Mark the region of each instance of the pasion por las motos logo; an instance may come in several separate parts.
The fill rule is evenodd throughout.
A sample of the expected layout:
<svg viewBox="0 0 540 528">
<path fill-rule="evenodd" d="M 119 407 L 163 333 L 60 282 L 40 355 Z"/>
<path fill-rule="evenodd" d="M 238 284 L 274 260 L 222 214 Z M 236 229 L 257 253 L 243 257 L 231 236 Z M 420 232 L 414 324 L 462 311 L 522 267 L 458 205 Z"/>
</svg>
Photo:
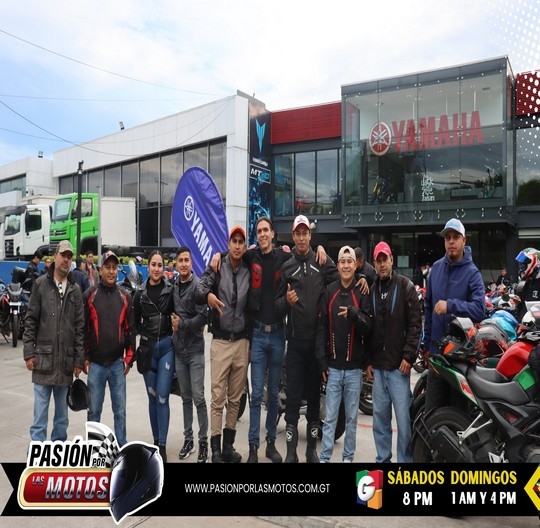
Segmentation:
<svg viewBox="0 0 540 528">
<path fill-rule="evenodd" d="M 163 484 L 163 461 L 156 446 L 140 442 L 130 442 L 119 449 L 114 433 L 105 425 L 95 422 L 86 422 L 87 440 L 77 435 L 72 441 L 60 442 L 31 442 L 28 452 L 26 469 L 20 477 L 18 491 L 18 501 L 21 509 L 109 509 L 114 521 L 118 524 L 127 516 L 134 513 L 161 496 Z"/>
</svg>

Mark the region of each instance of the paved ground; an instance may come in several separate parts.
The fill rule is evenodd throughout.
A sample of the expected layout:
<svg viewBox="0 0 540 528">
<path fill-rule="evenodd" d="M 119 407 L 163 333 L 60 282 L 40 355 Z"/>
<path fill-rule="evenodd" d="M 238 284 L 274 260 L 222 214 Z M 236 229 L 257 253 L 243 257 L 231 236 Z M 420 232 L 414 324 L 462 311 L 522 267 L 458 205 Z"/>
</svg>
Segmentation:
<svg viewBox="0 0 540 528">
<path fill-rule="evenodd" d="M 175 527 L 207 528 L 209 521 L 219 526 L 260 528 L 273 525 L 290 527 L 328 528 L 332 527 L 353 528 L 366 528 L 386 526 L 404 528 L 417 528 L 421 526 L 436 526 L 440 528 L 472 527 L 485 528 L 493 526 L 519 528 L 538 526 L 538 519 L 529 517 L 466 517 L 457 519 L 442 517 L 281 517 L 277 503 L 275 514 L 271 517 L 242 517 L 242 511 L 238 512 L 239 517 L 128 517 L 122 522 L 122 526 L 129 527 L 143 525 L 162 528 Z M 10 343 L 0 342 L 0 400 L 2 407 L 0 418 L 0 462 L 24 462 L 28 439 L 28 431 L 32 420 L 33 392 L 30 376 L 23 363 L 21 343 L 15 350 Z M 147 400 L 142 376 L 135 370 L 128 375 L 128 440 L 139 440 L 153 443 L 147 413 Z M 110 516 L 88 517 L 63 517 L 43 516 L 11 518 L 2 518 L 2 527 L 20 526 L 24 524 L 25 528 L 50 527 L 60 528 L 77 525 L 81 528 L 94 528 L 115 524 Z M 180 461 L 177 455 L 183 443 L 182 432 L 182 411 L 180 398 L 171 396 L 171 420 L 168 445 L 168 461 L 174 464 L 195 463 L 197 458 L 193 455 L 185 461 Z M 356 462 L 374 462 L 375 452 L 371 428 L 371 417 L 360 413 L 358 425 Z M 246 461 L 249 449 L 247 442 L 248 418 L 247 411 L 238 424 L 236 447 Z M 85 436 L 85 412 L 70 413 L 70 426 L 68 434 L 71 439 L 76 434 Z M 4 472 L 0 470 L 0 512 L 12 491 Z M 284 434 L 285 425 L 282 420 L 278 427 L 277 447 L 284 456 L 286 450 Z M 298 452 L 302 462 L 305 449 L 305 419 L 299 426 L 300 435 Z M 107 395 L 102 421 L 112 427 L 112 416 L 109 399 Z M 337 441 L 332 462 L 340 462 L 342 441 Z M 270 463 L 260 451 L 260 463 Z M 207 335 L 207 359 L 211 336 Z M 413 374 L 413 383 L 417 375 Z M 295 471 L 302 467 L 296 466 Z"/>
</svg>

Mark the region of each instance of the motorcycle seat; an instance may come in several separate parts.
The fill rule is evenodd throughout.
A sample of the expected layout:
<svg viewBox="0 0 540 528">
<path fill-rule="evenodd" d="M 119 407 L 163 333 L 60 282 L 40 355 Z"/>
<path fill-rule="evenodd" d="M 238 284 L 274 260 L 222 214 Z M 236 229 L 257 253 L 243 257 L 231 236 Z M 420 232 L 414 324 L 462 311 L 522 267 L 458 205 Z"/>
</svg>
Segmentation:
<svg viewBox="0 0 540 528">
<path fill-rule="evenodd" d="M 513 405 L 523 405 L 531 399 L 516 381 L 492 381 L 483 377 L 475 368 L 470 368 L 468 374 L 467 379 L 475 395 L 481 399 L 490 399 L 503 400 Z"/>
<path fill-rule="evenodd" d="M 487 381 L 496 383 L 500 383 L 509 382 L 508 378 L 504 376 L 504 375 L 494 368 L 480 365 L 477 364 L 476 369 L 476 373 L 481 377 Z"/>
</svg>

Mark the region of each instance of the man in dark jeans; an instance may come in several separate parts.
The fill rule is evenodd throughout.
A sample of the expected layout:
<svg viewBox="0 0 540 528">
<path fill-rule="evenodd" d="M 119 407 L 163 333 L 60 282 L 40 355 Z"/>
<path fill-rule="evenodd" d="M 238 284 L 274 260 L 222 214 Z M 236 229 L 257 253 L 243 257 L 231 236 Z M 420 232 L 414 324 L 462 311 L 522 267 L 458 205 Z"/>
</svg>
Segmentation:
<svg viewBox="0 0 540 528">
<path fill-rule="evenodd" d="M 178 249 L 176 256 L 176 270 L 178 274 L 173 287 L 174 312 L 172 316 L 173 340 L 175 351 L 175 366 L 179 384 L 183 407 L 184 429 L 184 443 L 179 453 L 179 458 L 183 460 L 188 458 L 195 450 L 193 428 L 193 405 L 196 409 L 199 428 L 198 439 L 199 448 L 197 462 L 206 464 L 208 456 L 208 415 L 205 397 L 205 359 L 204 355 L 205 345 L 203 330 L 207 322 L 207 306 L 195 303 L 195 291 L 199 280 L 192 270 L 192 258 L 190 248 L 183 246 Z"/>
<path fill-rule="evenodd" d="M 316 450 L 319 433 L 320 411 L 319 413 L 321 375 L 318 362 L 315 355 L 315 340 L 320 300 L 328 284 L 340 277 L 335 263 L 328 257 L 324 265 L 319 265 L 316 260 L 316 255 L 310 246 L 311 236 L 310 223 L 304 215 L 299 215 L 294 220 L 292 234 L 296 249 L 291 259 L 284 263 L 281 269 L 281 280 L 275 303 L 276 313 L 281 317 L 287 316 L 287 337 L 288 345 L 286 359 L 287 383 L 287 397 L 285 414 L 287 451 L 285 463 L 297 463 L 298 424 L 301 401 L 305 394 L 307 402 L 307 438 L 306 463 L 318 463 L 319 459 Z"/>
</svg>

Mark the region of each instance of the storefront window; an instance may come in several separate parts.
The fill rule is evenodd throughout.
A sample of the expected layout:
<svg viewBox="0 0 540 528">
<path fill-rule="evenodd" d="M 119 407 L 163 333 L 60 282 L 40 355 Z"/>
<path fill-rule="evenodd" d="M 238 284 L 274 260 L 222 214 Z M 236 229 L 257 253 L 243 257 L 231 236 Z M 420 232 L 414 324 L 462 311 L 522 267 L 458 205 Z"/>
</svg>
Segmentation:
<svg viewBox="0 0 540 528">
<path fill-rule="evenodd" d="M 162 156 L 161 161 L 161 204 L 172 204 L 174 199 L 177 185 L 183 172 L 183 159 L 182 152 Z"/>
<path fill-rule="evenodd" d="M 294 164 L 294 158 L 293 154 L 277 155 L 274 160 L 275 182 L 275 203 L 274 212 L 276 216 L 289 216 L 293 214 L 292 201 L 293 192 Z"/>
<path fill-rule="evenodd" d="M 506 79 L 504 70 L 497 60 L 481 71 L 479 64 L 367 83 L 358 86 L 356 93 L 344 94 L 345 121 L 344 126 L 345 207 L 402 203 L 445 202 L 455 200 L 504 198 L 505 181 L 504 148 Z"/>
<path fill-rule="evenodd" d="M 317 181 L 317 214 L 338 214 L 341 210 L 341 197 L 339 185 L 339 150 L 331 149 L 332 150 L 317 151 L 317 171 L 316 175 Z"/>
<path fill-rule="evenodd" d="M 118 197 L 121 196 L 121 166 L 117 166 L 113 167 L 105 168 L 103 196 L 114 196 Z"/>
<path fill-rule="evenodd" d="M 521 206 L 536 205 L 540 204 L 540 163 L 539 159 L 540 147 L 540 128 L 536 126 L 520 129 L 516 131 L 516 171 L 517 193 L 517 205 Z"/>
</svg>

